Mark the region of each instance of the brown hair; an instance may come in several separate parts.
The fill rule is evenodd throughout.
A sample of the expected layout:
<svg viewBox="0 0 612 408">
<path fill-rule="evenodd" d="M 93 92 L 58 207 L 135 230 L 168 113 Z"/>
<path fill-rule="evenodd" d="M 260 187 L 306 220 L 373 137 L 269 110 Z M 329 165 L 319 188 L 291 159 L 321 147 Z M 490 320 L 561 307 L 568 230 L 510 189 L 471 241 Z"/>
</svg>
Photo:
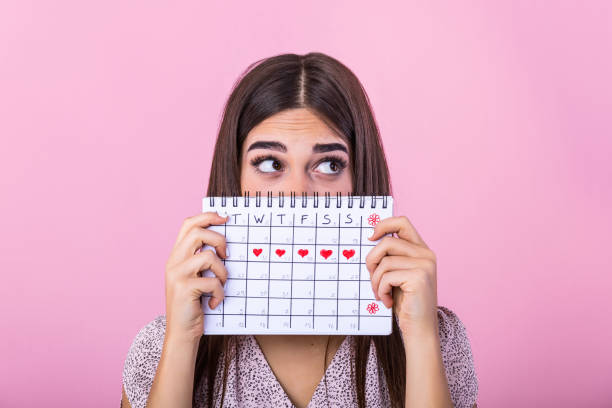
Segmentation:
<svg viewBox="0 0 612 408">
<path fill-rule="evenodd" d="M 350 167 L 352 171 L 353 195 L 391 195 L 391 188 L 387 165 L 378 129 L 367 95 L 360 82 L 351 70 L 336 59 L 318 52 L 313 52 L 304 55 L 284 54 L 256 61 L 247 68 L 236 82 L 225 107 L 215 147 L 207 193 L 208 196 L 241 195 L 240 170 L 242 145 L 250 130 L 265 119 L 286 109 L 305 108 L 310 110 L 347 142 L 350 148 Z M 365 389 L 366 367 L 371 341 L 374 341 L 379 364 L 383 369 L 392 406 L 403 406 L 405 399 L 406 362 L 403 343 L 396 320 L 392 319 L 392 334 L 383 336 L 355 336 L 355 363 L 356 377 L 351 365 L 352 382 L 356 385 L 359 408 L 365 407 Z M 219 356 L 223 353 L 225 360 L 221 405 L 225 395 L 227 371 L 230 361 L 230 349 L 236 350 L 235 335 L 203 335 L 200 340 L 196 361 L 193 400 L 195 405 L 196 393 L 201 381 L 206 380 L 208 393 L 207 405 L 212 407 Z"/>
</svg>

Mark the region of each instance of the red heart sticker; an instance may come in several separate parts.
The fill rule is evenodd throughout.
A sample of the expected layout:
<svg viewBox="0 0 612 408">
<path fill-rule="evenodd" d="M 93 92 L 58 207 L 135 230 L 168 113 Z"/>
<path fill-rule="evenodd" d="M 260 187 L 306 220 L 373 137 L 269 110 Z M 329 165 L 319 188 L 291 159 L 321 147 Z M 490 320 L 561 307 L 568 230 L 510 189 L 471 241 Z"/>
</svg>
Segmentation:
<svg viewBox="0 0 612 408">
<path fill-rule="evenodd" d="M 325 258 L 326 260 L 332 254 L 332 250 L 328 250 L 322 249 L 320 252 L 321 256 Z"/>
<path fill-rule="evenodd" d="M 299 248 L 298 253 L 301 257 L 305 257 L 308 253 L 309 251 L 306 249 L 300 249 Z"/>
<path fill-rule="evenodd" d="M 354 256 L 355 252 L 354 248 L 349 250 L 343 250 L 343 254 L 347 259 L 347 260 L 353 256 Z"/>
<path fill-rule="evenodd" d="M 253 252 L 256 256 L 259 256 L 262 252 L 262 248 L 255 248 L 254 247 Z"/>
<path fill-rule="evenodd" d="M 286 251 L 283 249 L 276 249 L 275 253 L 280 257 L 282 257 L 284 253 L 285 254 Z"/>
</svg>

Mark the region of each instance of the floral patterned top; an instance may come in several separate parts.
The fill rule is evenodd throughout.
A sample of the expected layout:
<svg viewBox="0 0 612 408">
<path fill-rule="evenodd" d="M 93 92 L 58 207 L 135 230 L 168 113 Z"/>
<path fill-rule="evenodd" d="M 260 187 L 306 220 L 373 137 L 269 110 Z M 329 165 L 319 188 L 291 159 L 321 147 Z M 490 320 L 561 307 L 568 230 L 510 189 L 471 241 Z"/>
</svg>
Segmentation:
<svg viewBox="0 0 612 408">
<path fill-rule="evenodd" d="M 237 354 L 231 357 L 223 407 L 295 407 L 273 372 L 253 335 L 237 335 Z M 443 306 L 437 306 L 441 351 L 452 401 L 457 408 L 471 408 L 477 400 L 478 385 L 470 343 L 464 325 L 455 313 Z M 166 323 L 165 315 L 160 315 L 146 325 L 138 332 L 129 349 L 123 369 L 123 384 L 128 400 L 133 408 L 144 408 L 162 352 Z M 337 407 L 357 407 L 356 387 L 351 381 L 351 365 L 355 371 L 355 356 L 353 348 L 354 336 L 347 335 L 334 356 L 308 404 L 308 408 L 324 406 Z M 372 340 L 366 368 L 367 374 L 365 388 L 367 407 L 390 407 L 390 402 L 383 370 L 378 368 L 375 345 Z M 207 391 L 204 378 L 196 394 L 196 407 L 206 407 Z M 222 382 L 224 359 L 220 355 L 215 382 L 216 391 Z M 220 407 L 220 397 L 215 404 Z"/>
</svg>

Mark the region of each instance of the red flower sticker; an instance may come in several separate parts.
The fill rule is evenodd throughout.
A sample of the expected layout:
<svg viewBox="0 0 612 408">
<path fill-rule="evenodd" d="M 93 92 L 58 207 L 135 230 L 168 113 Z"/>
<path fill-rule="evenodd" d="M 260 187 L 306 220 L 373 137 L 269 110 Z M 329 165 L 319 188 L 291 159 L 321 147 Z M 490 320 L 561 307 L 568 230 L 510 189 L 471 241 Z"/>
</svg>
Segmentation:
<svg viewBox="0 0 612 408">
<path fill-rule="evenodd" d="M 366 306 L 367 311 L 371 314 L 375 314 L 379 309 L 379 306 L 375 303 L 371 303 Z"/>
<path fill-rule="evenodd" d="M 371 214 L 368 218 L 368 223 L 372 226 L 376 225 L 381 220 L 379 215 L 375 213 L 373 214 Z"/>
</svg>

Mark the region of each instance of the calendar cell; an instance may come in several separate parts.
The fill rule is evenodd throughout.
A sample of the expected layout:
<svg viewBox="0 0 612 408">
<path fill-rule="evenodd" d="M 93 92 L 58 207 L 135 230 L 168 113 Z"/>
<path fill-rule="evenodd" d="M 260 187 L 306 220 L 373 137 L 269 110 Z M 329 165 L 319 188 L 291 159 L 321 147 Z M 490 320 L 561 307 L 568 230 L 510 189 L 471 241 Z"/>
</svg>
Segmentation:
<svg viewBox="0 0 612 408">
<path fill-rule="evenodd" d="M 315 254 L 316 263 L 319 264 L 332 263 L 336 264 L 338 261 L 338 247 L 333 245 L 316 245 Z"/>
<path fill-rule="evenodd" d="M 269 289 L 270 297 L 286 298 L 290 298 L 292 293 L 292 282 L 289 280 L 284 281 L 282 280 L 270 280 L 269 285 Z"/>
<path fill-rule="evenodd" d="M 261 280 L 249 279 L 247 282 L 247 297 L 268 297 L 268 290 L 269 280 Z"/>
<path fill-rule="evenodd" d="M 338 315 L 350 315 L 359 316 L 359 299 L 353 300 L 348 300 L 338 299 Z"/>
<path fill-rule="evenodd" d="M 224 292 L 225 296 L 246 296 L 246 279 L 237 279 L 229 278 L 226 282 L 224 286 Z"/>
<path fill-rule="evenodd" d="M 249 314 L 268 315 L 268 298 L 260 298 L 248 297 L 247 300 L 246 309 L 246 313 Z"/>
<path fill-rule="evenodd" d="M 312 264 L 315 260 L 315 245 L 293 245 L 293 263 L 308 263 Z"/>
<path fill-rule="evenodd" d="M 340 229 L 340 245 L 360 245 L 360 228 L 356 227 L 349 227 Z"/>
<path fill-rule="evenodd" d="M 341 258 L 341 262 L 346 263 L 358 264 L 361 262 L 361 258 L 365 263 L 365 258 L 362 258 L 360 251 L 360 247 L 352 245 L 341 245 L 339 248 Z"/>
<path fill-rule="evenodd" d="M 322 332 L 332 332 L 336 331 L 337 316 L 315 316 L 314 320 L 315 330 Z"/>
<path fill-rule="evenodd" d="M 338 264 L 317 264 L 315 272 L 315 278 L 318 280 L 334 280 L 334 281 L 338 279 Z"/>
<path fill-rule="evenodd" d="M 294 297 L 292 300 L 291 309 L 291 315 L 295 316 L 300 315 L 313 315 L 314 305 L 313 299 L 298 299 Z"/>
<path fill-rule="evenodd" d="M 353 317 L 347 316 L 338 316 L 338 330 L 342 332 L 343 331 L 356 331 L 358 328 L 358 318 L 357 316 Z"/>
<path fill-rule="evenodd" d="M 289 298 L 285 299 L 269 298 L 269 308 L 270 314 L 281 315 L 291 315 L 291 299 Z"/>
<path fill-rule="evenodd" d="M 360 281 L 360 295 L 361 299 L 375 299 L 375 295 L 373 291 L 372 284 L 370 280 L 366 281 Z"/>
<path fill-rule="evenodd" d="M 293 270 L 292 275 L 294 280 L 314 280 L 315 270 L 314 264 L 310 263 L 293 263 Z"/>
<path fill-rule="evenodd" d="M 313 317 L 299 316 L 292 316 L 292 328 L 303 331 L 306 330 L 314 331 L 314 321 Z"/>
<path fill-rule="evenodd" d="M 293 241 L 293 227 L 278 227 L 272 226 L 271 231 L 271 242 L 274 244 L 286 244 L 290 245 Z"/>
<path fill-rule="evenodd" d="M 292 288 L 292 296 L 295 300 L 295 298 L 313 298 L 314 285 L 314 281 L 298 281 L 294 280 Z"/>
<path fill-rule="evenodd" d="M 337 246 L 339 241 L 339 235 L 340 231 L 339 228 L 321 227 L 317 229 L 316 244 L 321 245 L 326 245 Z"/>
<path fill-rule="evenodd" d="M 227 297 L 227 295 L 224 299 L 224 315 L 233 314 L 239 314 L 241 315 L 245 313 L 246 305 L 246 297 Z"/>
<path fill-rule="evenodd" d="M 246 226 L 242 227 L 243 226 L 238 226 L 224 225 L 225 230 L 226 242 L 231 243 L 242 243 L 246 244 L 248 242 L 247 237 L 247 233 L 248 229 Z"/>
<path fill-rule="evenodd" d="M 339 264 L 339 280 L 359 280 L 359 271 L 360 265 L 356 264 Z"/>
<path fill-rule="evenodd" d="M 254 226 L 256 227 L 249 227 L 248 240 L 250 244 L 270 244 L 270 227 Z"/>
<path fill-rule="evenodd" d="M 373 241 L 368 238 L 373 234 L 374 230 L 374 228 L 365 226 L 361 229 L 361 244 L 364 245 L 375 245 L 383 238 L 378 238 L 380 239 Z"/>
<path fill-rule="evenodd" d="M 392 308 L 387 308 L 382 301 L 371 300 L 363 299 L 363 297 L 360 301 L 360 316 L 391 316 L 392 312 Z"/>
<path fill-rule="evenodd" d="M 359 281 L 339 281 L 338 286 L 338 299 L 359 299 Z"/>
<path fill-rule="evenodd" d="M 338 304 L 337 300 L 326 299 L 317 300 L 314 305 L 314 312 L 315 316 L 330 315 L 336 316 L 337 312 Z"/>
<path fill-rule="evenodd" d="M 337 293 L 338 281 L 324 281 L 316 280 L 315 283 L 315 287 L 314 294 L 317 299 L 321 299 L 330 298 L 337 299 Z"/>
<path fill-rule="evenodd" d="M 268 328 L 277 331 L 283 331 L 290 332 L 291 317 L 287 316 L 282 316 L 270 315 L 268 321 Z"/>
<path fill-rule="evenodd" d="M 292 267 L 291 263 L 271 263 L 270 266 L 270 279 L 276 279 L 291 280 L 292 276 Z"/>
<path fill-rule="evenodd" d="M 246 323 L 247 327 L 253 330 L 264 330 L 268 328 L 268 317 L 263 315 L 250 315 L 250 314 L 246 316 Z"/>
<path fill-rule="evenodd" d="M 247 253 L 249 262 L 267 262 L 270 258 L 269 259 L 270 253 L 270 248 L 269 244 L 259 244 L 249 243 Z"/>
<path fill-rule="evenodd" d="M 380 333 L 383 328 L 386 330 L 382 334 L 390 334 L 392 330 L 392 322 L 390 318 L 382 316 L 360 316 L 359 320 L 360 330 L 365 333 Z"/>
<path fill-rule="evenodd" d="M 272 244 L 271 247 L 270 260 L 273 264 L 285 262 L 283 263 L 292 262 L 292 249 L 291 245 L 280 245 Z"/>
<path fill-rule="evenodd" d="M 224 316 L 224 327 L 228 330 L 235 330 L 237 331 L 246 329 L 246 316 L 243 314 L 227 314 L 227 312 Z"/>
<path fill-rule="evenodd" d="M 316 229 L 308 227 L 295 227 L 294 232 L 294 245 L 298 246 L 307 245 L 314 245 L 316 241 L 315 242 Z"/>
<path fill-rule="evenodd" d="M 269 279 L 269 270 L 271 266 L 268 262 L 249 262 L 248 267 L 247 273 L 248 279 Z"/>
</svg>

